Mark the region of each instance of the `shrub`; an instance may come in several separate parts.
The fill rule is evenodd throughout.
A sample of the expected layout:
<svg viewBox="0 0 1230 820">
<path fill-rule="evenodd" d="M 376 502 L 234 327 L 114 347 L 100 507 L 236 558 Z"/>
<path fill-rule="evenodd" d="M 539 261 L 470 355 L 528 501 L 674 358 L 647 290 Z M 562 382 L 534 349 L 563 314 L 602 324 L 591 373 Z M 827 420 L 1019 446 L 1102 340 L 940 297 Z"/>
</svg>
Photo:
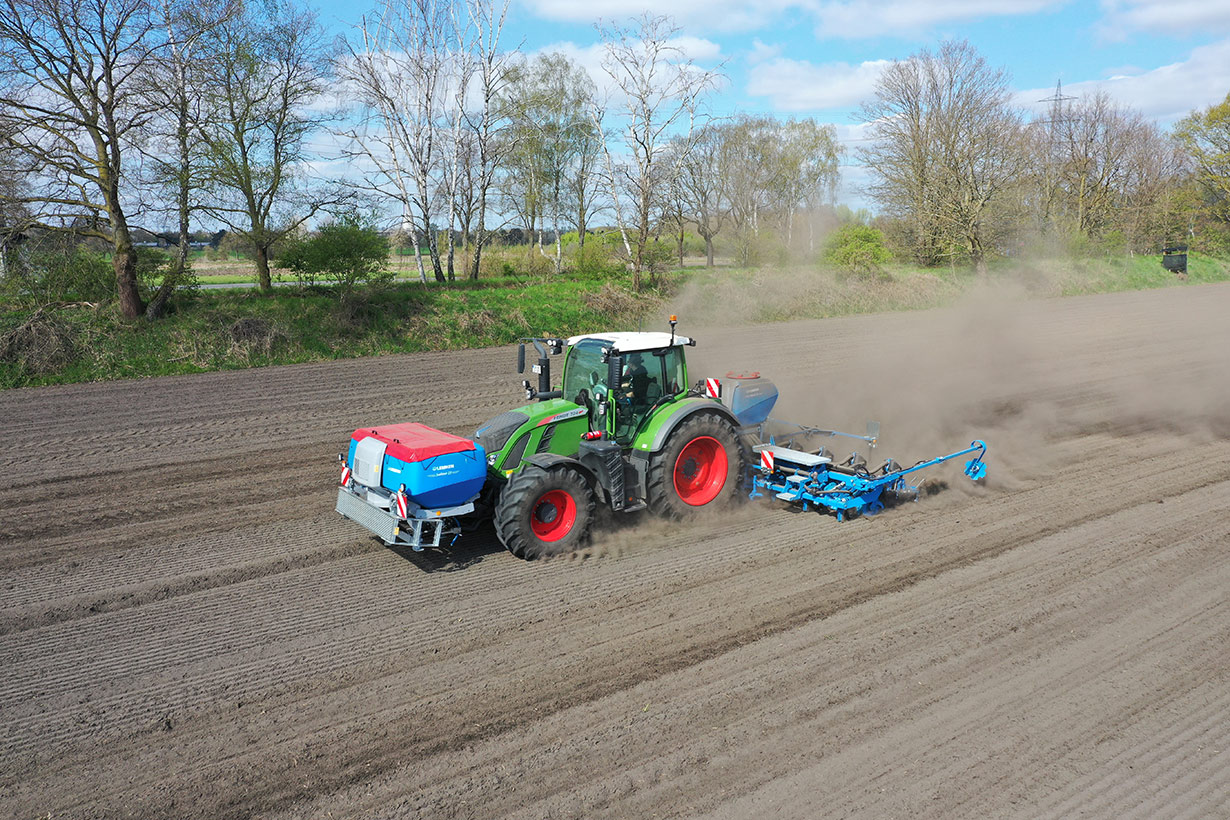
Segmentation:
<svg viewBox="0 0 1230 820">
<path fill-rule="evenodd" d="M 576 273 L 583 275 L 599 277 L 619 275 L 624 272 L 625 268 L 624 264 L 614 257 L 609 244 L 599 241 L 587 241 L 584 246 L 578 248 L 573 256 L 573 266 Z"/>
<path fill-rule="evenodd" d="M 7 277 L 3 283 L 5 300 L 15 304 L 44 305 L 61 301 L 84 301 L 99 302 L 113 299 L 116 290 L 115 273 L 110 259 L 106 254 L 89 250 L 83 246 L 57 243 L 10 253 Z"/>
<path fill-rule="evenodd" d="M 389 241 L 373 227 L 352 216 L 322 226 L 312 237 L 293 240 L 280 254 L 280 264 L 294 272 L 302 285 L 314 284 L 318 276 L 340 287 L 345 294 L 360 283 L 387 279 L 391 276 L 386 269 L 389 250 Z"/>
<path fill-rule="evenodd" d="M 857 224 L 847 224 L 831 235 L 825 244 L 822 257 L 824 261 L 844 271 L 857 274 L 867 274 L 878 273 L 882 265 L 891 261 L 892 255 L 886 246 L 884 235 L 879 229 Z"/>
<path fill-rule="evenodd" d="M 613 323 L 617 324 L 619 319 L 632 316 L 643 306 L 645 300 L 625 288 L 607 282 L 599 290 L 586 292 L 582 296 L 582 301 L 585 307 L 610 319 Z"/>
<path fill-rule="evenodd" d="M 652 241 L 645 245 L 642 258 L 643 269 L 654 276 L 662 274 L 676 267 L 678 262 L 675 248 L 667 241 Z"/>
</svg>

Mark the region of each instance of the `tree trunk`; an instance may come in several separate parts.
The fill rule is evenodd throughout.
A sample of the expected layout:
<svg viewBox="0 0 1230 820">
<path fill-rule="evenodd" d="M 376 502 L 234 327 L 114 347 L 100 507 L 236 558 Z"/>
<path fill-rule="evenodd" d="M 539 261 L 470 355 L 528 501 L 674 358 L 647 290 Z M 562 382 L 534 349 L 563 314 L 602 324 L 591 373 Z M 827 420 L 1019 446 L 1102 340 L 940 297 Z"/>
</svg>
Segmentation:
<svg viewBox="0 0 1230 820">
<path fill-rule="evenodd" d="M 134 319 L 144 315 L 146 305 L 140 294 L 137 278 L 135 250 L 119 196 L 119 191 L 112 178 L 108 178 L 103 187 L 104 198 L 107 206 L 109 220 L 111 224 L 113 248 L 113 263 L 121 312 L 127 318 Z"/>
<path fill-rule="evenodd" d="M 189 221 L 191 207 L 190 202 L 190 153 L 188 141 L 188 107 L 185 93 L 186 83 L 183 66 L 181 62 L 177 67 L 178 94 L 177 103 L 178 127 L 176 137 L 179 164 L 176 197 L 178 220 L 178 242 L 173 269 L 165 276 L 159 289 L 147 308 L 146 319 L 157 320 L 165 315 L 170 298 L 176 289 L 181 286 L 187 277 L 189 248 L 191 239 Z"/>
<path fill-rule="evenodd" d="M 429 256 L 432 264 L 433 274 L 436 281 L 444 284 L 447 280 L 445 276 L 440 256 L 439 249 L 438 235 L 434 230 L 428 229 L 428 244 Z"/>
<path fill-rule="evenodd" d="M 683 226 L 681 224 L 678 237 L 678 253 L 680 268 L 684 268 L 684 256 L 685 234 Z"/>
<path fill-rule="evenodd" d="M 714 253 L 712 235 L 706 235 L 704 236 L 706 247 L 706 265 L 709 269 L 714 267 Z"/>
<path fill-rule="evenodd" d="M 140 294 L 136 274 L 136 254 L 126 227 L 122 231 L 116 230 L 115 247 L 113 255 L 113 262 L 121 311 L 126 318 L 135 319 L 140 317 L 144 314 L 146 306 Z"/>
<path fill-rule="evenodd" d="M 254 245 L 259 287 L 262 293 L 270 293 L 272 290 L 272 285 L 269 262 L 268 248 L 259 244 Z"/>
<path fill-rule="evenodd" d="M 447 278 L 450 282 L 455 281 L 454 259 L 455 257 L 455 242 L 454 233 L 451 226 L 448 231 L 447 250 Z"/>
<path fill-rule="evenodd" d="M 413 237 L 414 255 L 421 283 L 427 285 L 427 280 L 426 269 L 424 263 L 416 232 Z"/>
</svg>

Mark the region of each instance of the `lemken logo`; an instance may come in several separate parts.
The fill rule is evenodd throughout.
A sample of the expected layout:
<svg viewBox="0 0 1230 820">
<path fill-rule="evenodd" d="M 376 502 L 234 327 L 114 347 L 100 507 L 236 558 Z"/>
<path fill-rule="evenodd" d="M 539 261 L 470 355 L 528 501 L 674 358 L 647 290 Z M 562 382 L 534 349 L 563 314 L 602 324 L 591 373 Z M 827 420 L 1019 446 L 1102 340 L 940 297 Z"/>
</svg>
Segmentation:
<svg viewBox="0 0 1230 820">
<path fill-rule="evenodd" d="M 446 464 L 444 465 L 437 465 L 433 467 L 433 470 L 439 471 L 440 470 L 452 469 L 456 466 L 453 464 Z"/>
</svg>

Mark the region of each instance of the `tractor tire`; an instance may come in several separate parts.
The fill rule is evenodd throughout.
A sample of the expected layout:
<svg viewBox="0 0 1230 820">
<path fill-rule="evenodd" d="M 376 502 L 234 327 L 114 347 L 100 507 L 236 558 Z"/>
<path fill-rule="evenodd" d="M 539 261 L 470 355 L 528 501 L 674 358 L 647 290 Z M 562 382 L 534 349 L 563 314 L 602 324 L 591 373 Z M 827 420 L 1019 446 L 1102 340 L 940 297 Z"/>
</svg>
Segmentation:
<svg viewBox="0 0 1230 820">
<path fill-rule="evenodd" d="M 516 557 L 527 560 L 571 552 L 584 544 L 588 539 L 595 514 L 595 497 L 585 478 L 577 471 L 565 466 L 556 466 L 549 470 L 534 466 L 527 466 L 510 477 L 502 490 L 495 509 L 494 522 L 497 535 L 502 544 Z"/>
<path fill-rule="evenodd" d="M 671 518 L 679 519 L 703 510 L 722 507 L 732 499 L 743 472 L 745 454 L 734 426 L 727 420 L 714 414 L 699 414 L 685 420 L 674 430 L 663 449 L 651 458 L 648 473 L 648 503 L 652 512 Z"/>
</svg>

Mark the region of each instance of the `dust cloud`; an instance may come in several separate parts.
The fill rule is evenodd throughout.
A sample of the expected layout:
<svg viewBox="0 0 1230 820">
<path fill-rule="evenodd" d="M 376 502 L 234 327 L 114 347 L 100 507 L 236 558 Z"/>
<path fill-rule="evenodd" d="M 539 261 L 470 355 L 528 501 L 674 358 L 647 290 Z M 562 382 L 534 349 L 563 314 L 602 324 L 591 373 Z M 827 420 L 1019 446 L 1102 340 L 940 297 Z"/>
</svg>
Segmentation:
<svg viewBox="0 0 1230 820">
<path fill-rule="evenodd" d="M 1208 307 L 1192 309 L 1192 299 L 1173 299 L 1174 289 L 1061 299 L 1037 298 L 1039 270 L 1030 266 L 1020 274 L 977 285 L 943 309 L 770 324 L 734 334 L 718 326 L 694 329 L 700 343 L 691 356 L 693 378 L 754 369 L 776 383 L 781 393 L 774 417 L 862 434 L 869 419 L 881 422 L 880 444 L 867 461 L 874 467 L 890 456 L 905 465 L 961 449 L 977 438 L 988 443 L 989 487 L 1008 491 L 1043 479 L 1065 465 L 1063 438 L 1098 433 L 1120 436 L 1150 432 L 1171 432 L 1197 445 L 1202 438 L 1230 436 L 1230 322 Z M 945 477 L 951 487 L 979 492 L 959 472 L 964 458 L 927 473 Z M 762 310 L 752 298 L 733 305 L 729 325 Z M 1077 320 L 1075 307 L 1083 305 L 1085 317 L 1089 300 L 1100 300 L 1097 321 Z M 842 457 L 861 442 L 836 439 L 828 446 Z M 777 283 L 768 288 L 772 305 L 787 285 Z M 1174 343 L 1175 337 L 1191 339 L 1194 327 L 1198 345 Z"/>
</svg>

